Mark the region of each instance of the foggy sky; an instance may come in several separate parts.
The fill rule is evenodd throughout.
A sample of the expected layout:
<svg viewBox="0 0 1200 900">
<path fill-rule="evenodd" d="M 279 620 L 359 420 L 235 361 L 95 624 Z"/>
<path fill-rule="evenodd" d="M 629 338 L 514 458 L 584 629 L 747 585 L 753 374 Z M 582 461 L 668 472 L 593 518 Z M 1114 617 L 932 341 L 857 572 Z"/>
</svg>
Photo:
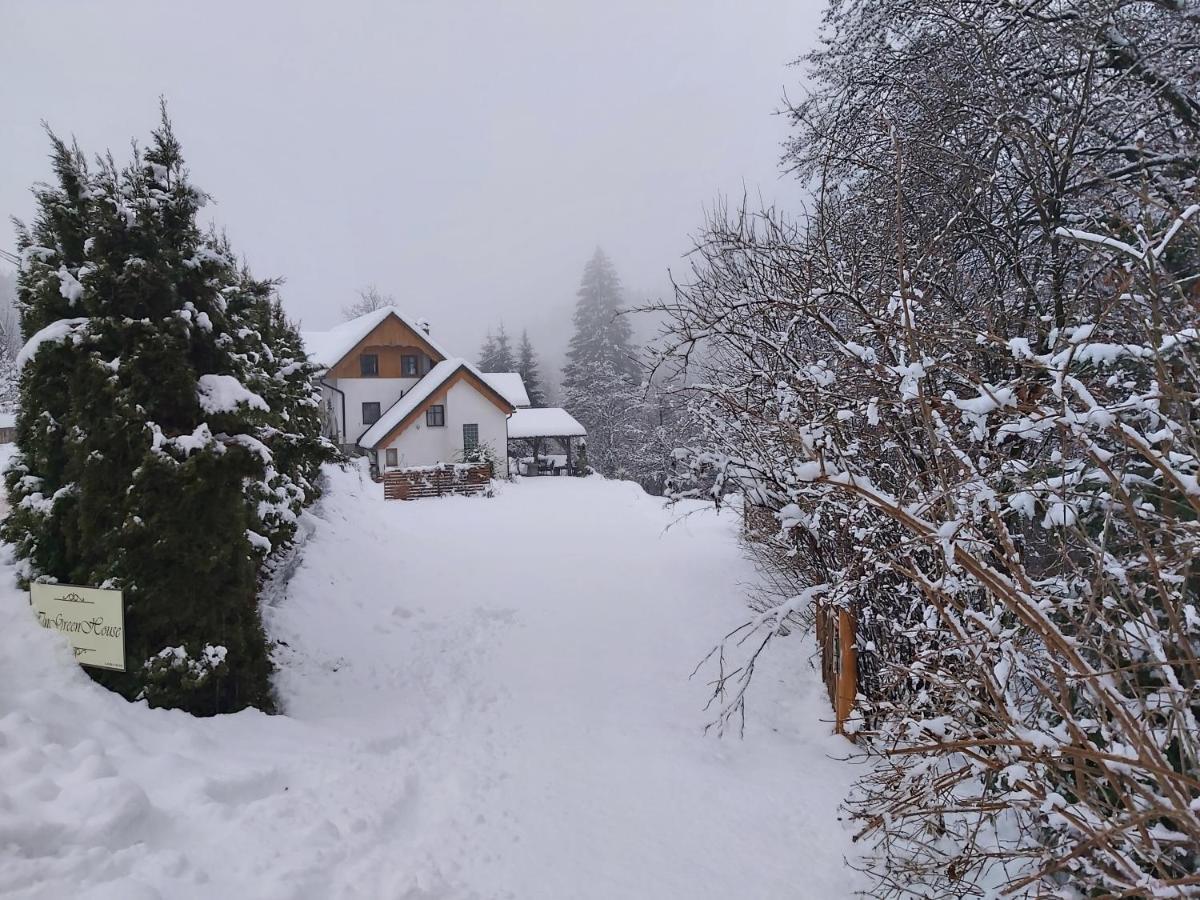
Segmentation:
<svg viewBox="0 0 1200 900">
<path fill-rule="evenodd" d="M 526 2 L 259 3 L 4 2 L 0 41 L 0 216 L 0 249 L 16 249 L 8 217 L 32 218 L 31 183 L 51 177 L 42 119 L 63 136 L 75 136 L 89 156 L 109 147 L 123 161 L 132 137 L 144 142 L 157 120 L 157 97 L 165 96 L 195 182 L 217 201 L 204 211 L 225 230 L 258 277 L 283 276 L 285 306 L 307 329 L 330 327 L 358 288 L 373 282 L 413 316 L 426 317 L 449 350 L 473 358 L 485 328 L 502 320 L 511 333 L 526 327 L 549 363 L 558 362 L 583 264 L 597 245 L 605 248 L 634 297 L 666 292 L 668 267 L 682 270 L 682 255 L 717 195 L 749 193 L 786 204 L 799 198 L 799 188 L 777 171 L 786 122 L 774 114 L 784 90 L 797 93 L 800 75 L 786 65 L 814 42 L 821 9 L 818 0 Z"/>
</svg>

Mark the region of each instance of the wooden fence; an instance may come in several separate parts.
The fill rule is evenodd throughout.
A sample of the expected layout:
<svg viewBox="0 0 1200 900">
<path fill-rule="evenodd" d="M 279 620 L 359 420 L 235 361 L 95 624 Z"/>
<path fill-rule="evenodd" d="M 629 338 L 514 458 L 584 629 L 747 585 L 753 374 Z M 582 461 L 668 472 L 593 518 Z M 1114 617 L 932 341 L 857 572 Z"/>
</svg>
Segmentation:
<svg viewBox="0 0 1200 900">
<path fill-rule="evenodd" d="M 821 656 L 821 671 L 830 701 L 835 713 L 836 732 L 846 734 L 845 725 L 853 714 L 858 688 L 856 633 L 854 614 L 844 609 L 828 607 L 818 603 L 815 609 L 815 633 Z"/>
<path fill-rule="evenodd" d="M 835 717 L 836 733 L 846 734 L 845 724 L 853 715 L 858 689 L 858 666 L 855 617 L 852 611 L 822 605 L 818 600 L 814 607 L 814 629 L 821 659 L 821 673 Z M 743 529 L 746 539 L 757 542 L 766 542 L 779 531 L 779 522 L 771 509 L 745 501 L 743 507 Z"/>
<path fill-rule="evenodd" d="M 484 492 L 492 478 L 491 466 L 487 463 L 450 464 L 389 470 L 382 475 L 385 500 L 409 500 L 453 494 L 470 495 Z"/>
</svg>

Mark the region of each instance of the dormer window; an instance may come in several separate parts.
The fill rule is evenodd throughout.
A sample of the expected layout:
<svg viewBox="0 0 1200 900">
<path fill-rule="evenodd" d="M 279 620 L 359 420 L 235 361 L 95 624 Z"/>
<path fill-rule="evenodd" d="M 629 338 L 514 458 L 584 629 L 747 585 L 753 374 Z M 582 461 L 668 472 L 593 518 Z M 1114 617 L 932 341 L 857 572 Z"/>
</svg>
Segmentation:
<svg viewBox="0 0 1200 900">
<path fill-rule="evenodd" d="M 401 371 L 402 377 L 416 377 L 419 375 L 418 366 L 418 357 L 415 355 L 406 355 L 401 355 Z"/>
<path fill-rule="evenodd" d="M 378 358 L 378 354 L 362 354 L 360 357 L 360 372 L 362 377 L 377 377 L 379 373 Z"/>
</svg>

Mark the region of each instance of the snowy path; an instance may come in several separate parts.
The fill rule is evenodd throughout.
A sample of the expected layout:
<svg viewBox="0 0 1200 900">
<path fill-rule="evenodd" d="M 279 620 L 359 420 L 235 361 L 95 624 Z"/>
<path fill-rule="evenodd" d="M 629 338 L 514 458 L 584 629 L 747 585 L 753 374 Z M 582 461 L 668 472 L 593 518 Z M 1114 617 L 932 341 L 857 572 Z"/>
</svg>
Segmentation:
<svg viewBox="0 0 1200 900">
<path fill-rule="evenodd" d="M 738 584 L 752 576 L 735 543 L 736 520 L 706 511 L 664 531 L 675 515 L 631 485 L 591 479 L 533 479 L 502 488 L 499 498 L 385 503 L 356 473 L 337 473 L 287 596 L 268 611 L 268 632 L 282 643 L 278 684 L 289 715 L 271 718 L 252 712 L 206 721 L 122 705 L 57 662 L 22 667 L 12 654 L 51 639 L 14 615 L 15 590 L 0 596 L 0 634 L 22 633 L 23 643 L 0 637 L 0 895 L 125 897 L 402 898 L 833 898 L 849 896 L 856 883 L 842 861 L 851 845 L 835 813 L 854 768 L 829 757 L 847 750 L 822 721 L 828 714 L 799 644 L 777 652 L 761 671 L 745 740 L 703 737 L 705 685 L 686 677 L 715 638 L 744 617 Z"/>
</svg>

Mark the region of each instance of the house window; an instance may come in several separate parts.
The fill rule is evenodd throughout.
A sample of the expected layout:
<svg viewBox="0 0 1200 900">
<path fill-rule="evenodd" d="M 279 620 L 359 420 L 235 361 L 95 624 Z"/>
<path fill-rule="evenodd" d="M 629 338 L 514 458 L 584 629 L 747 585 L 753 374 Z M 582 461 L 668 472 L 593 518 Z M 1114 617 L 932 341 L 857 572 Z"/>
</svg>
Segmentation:
<svg viewBox="0 0 1200 900">
<path fill-rule="evenodd" d="M 362 420 L 364 424 L 369 425 L 373 424 L 379 420 L 381 414 L 379 402 L 362 402 Z"/>
<path fill-rule="evenodd" d="M 470 451 L 476 449 L 479 444 L 479 429 L 478 424 L 463 424 L 463 447 L 464 451 Z"/>
<path fill-rule="evenodd" d="M 385 452 L 385 463 L 387 467 L 398 467 L 398 450 L 395 448 L 388 448 Z"/>
<path fill-rule="evenodd" d="M 431 405 L 426 412 L 426 424 L 430 427 L 443 427 L 445 424 L 445 410 L 443 405 Z"/>
<path fill-rule="evenodd" d="M 360 372 L 362 377 L 373 377 L 378 376 L 379 372 L 378 365 L 378 354 L 362 354 L 360 357 Z"/>
<path fill-rule="evenodd" d="M 402 377 L 417 377 L 419 373 L 418 370 L 418 357 L 414 355 L 401 355 L 401 369 Z"/>
</svg>

